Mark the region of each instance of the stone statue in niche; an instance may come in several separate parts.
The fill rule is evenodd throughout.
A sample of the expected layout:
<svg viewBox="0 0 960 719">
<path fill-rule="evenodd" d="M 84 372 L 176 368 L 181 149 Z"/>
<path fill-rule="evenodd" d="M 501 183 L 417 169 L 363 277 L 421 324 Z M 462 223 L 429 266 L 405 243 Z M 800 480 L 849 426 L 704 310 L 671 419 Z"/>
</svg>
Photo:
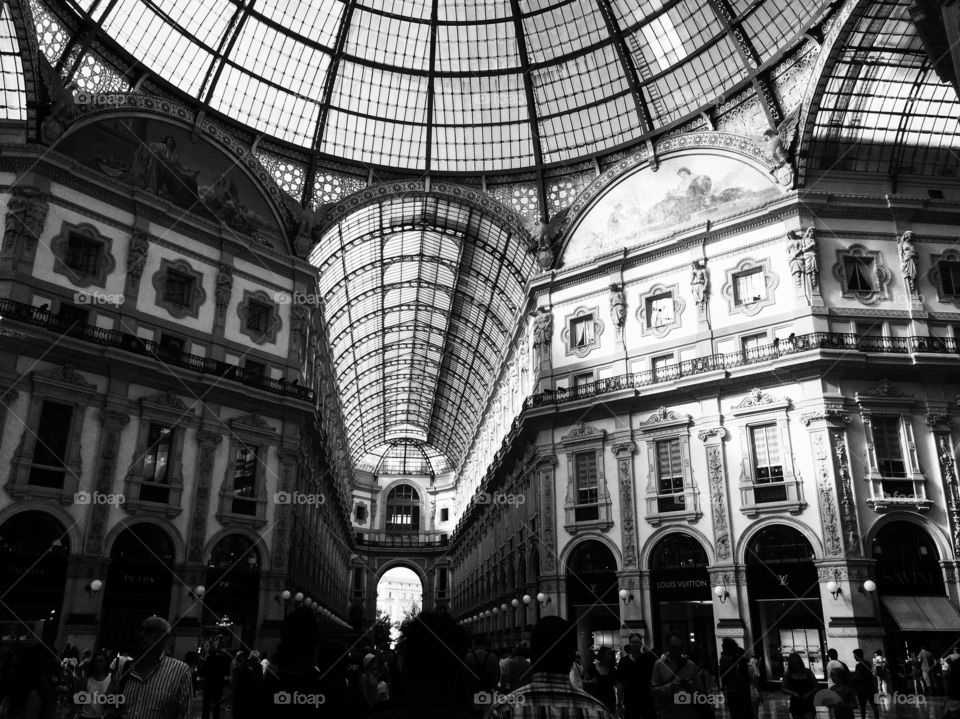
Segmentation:
<svg viewBox="0 0 960 719">
<path fill-rule="evenodd" d="M 551 311 L 544 307 L 540 307 L 536 313 L 533 331 L 533 346 L 537 348 L 549 346 L 552 340 L 553 323 L 553 319 Z"/>
<path fill-rule="evenodd" d="M 215 293 L 215 300 L 219 318 L 224 318 L 231 294 L 233 278 L 231 268 L 225 264 L 221 264 L 219 270 L 217 277 Z"/>
<path fill-rule="evenodd" d="M 612 284 L 610 287 L 610 297 L 611 315 L 613 323 L 617 328 L 623 328 L 626 316 L 626 305 L 624 292 L 621 284 Z"/>
<path fill-rule="evenodd" d="M 914 232 L 907 230 L 898 241 L 898 251 L 900 256 L 902 273 L 907 283 L 910 292 L 915 293 L 917 289 L 918 254 L 914 242 Z"/>
<path fill-rule="evenodd" d="M 31 254 L 43 230 L 48 212 L 47 193 L 33 187 L 15 185 L 11 191 L 11 196 L 7 205 L 8 210 L 4 220 L 4 232 L 2 250 L 2 256 L 16 256 L 22 254 Z"/>
<path fill-rule="evenodd" d="M 705 259 L 699 259 L 694 262 L 692 266 L 691 283 L 691 290 L 698 310 L 703 311 L 705 308 L 708 295 L 708 280 Z"/>
<path fill-rule="evenodd" d="M 803 254 L 804 268 L 804 272 L 810 281 L 811 287 L 818 287 L 818 281 L 819 264 L 817 252 L 817 246 L 815 232 L 815 228 L 811 226 L 804 233 L 800 241 L 800 249 Z"/>
<path fill-rule="evenodd" d="M 76 115 L 76 106 L 74 96 L 75 84 L 66 85 L 42 52 L 39 57 L 39 68 L 48 103 L 47 113 L 41 125 L 41 137 L 46 144 L 52 144 L 61 137 L 67 125 Z"/>
<path fill-rule="evenodd" d="M 130 242 L 127 263 L 127 275 L 134 279 L 139 279 L 142 275 L 149 249 L 149 244 L 148 235 L 144 232 L 138 230 L 133 232 Z"/>
<path fill-rule="evenodd" d="M 535 226 L 530 228 L 535 244 L 532 250 L 536 253 L 538 266 L 544 271 L 550 270 L 555 259 L 554 244 L 570 208 L 568 207 L 559 211 L 547 222 L 542 221 L 535 224 Z"/>
<path fill-rule="evenodd" d="M 803 252 L 801 248 L 801 238 L 798 231 L 790 231 L 788 235 L 787 252 L 789 261 L 790 271 L 795 283 L 796 287 L 803 288 L 803 280 L 805 272 L 805 266 Z"/>
</svg>

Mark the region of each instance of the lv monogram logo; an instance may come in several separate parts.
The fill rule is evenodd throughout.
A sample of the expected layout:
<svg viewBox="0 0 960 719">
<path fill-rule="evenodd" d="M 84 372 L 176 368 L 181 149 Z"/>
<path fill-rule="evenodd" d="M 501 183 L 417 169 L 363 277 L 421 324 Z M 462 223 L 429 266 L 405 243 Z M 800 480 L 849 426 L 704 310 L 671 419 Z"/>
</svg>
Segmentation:
<svg viewBox="0 0 960 719">
<path fill-rule="evenodd" d="M 789 583 L 789 575 L 784 574 L 782 575 L 776 575 L 779 582 L 779 586 L 788 587 Z"/>
</svg>

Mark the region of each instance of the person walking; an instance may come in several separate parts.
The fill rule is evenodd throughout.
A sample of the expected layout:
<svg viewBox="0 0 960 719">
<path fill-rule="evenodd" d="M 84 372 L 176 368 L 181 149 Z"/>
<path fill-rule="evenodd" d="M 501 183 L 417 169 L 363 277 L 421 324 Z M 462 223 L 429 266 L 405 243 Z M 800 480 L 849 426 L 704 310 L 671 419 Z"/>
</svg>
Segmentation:
<svg viewBox="0 0 960 719">
<path fill-rule="evenodd" d="M 82 690 L 86 693 L 86 701 L 79 704 L 76 716 L 86 719 L 104 717 L 107 705 L 100 697 L 106 696 L 112 679 L 109 669 L 109 662 L 107 656 L 101 652 L 97 652 L 86 665 L 86 673 Z"/>
<path fill-rule="evenodd" d="M 890 670 L 888 662 L 884 655 L 882 650 L 878 649 L 874 651 L 872 662 L 874 675 L 876 680 L 877 692 L 882 698 L 888 696 L 890 674 Z"/>
<path fill-rule="evenodd" d="M 117 705 L 119 718 L 124 719 L 188 719 L 190 710 L 192 694 L 192 682 L 190 668 L 182 661 L 166 656 L 165 649 L 170 636 L 170 624 L 161 617 L 153 616 L 143 621 L 138 631 L 136 658 L 124 663 L 120 672 L 114 674 L 109 692 L 124 697 Z"/>
<path fill-rule="evenodd" d="M 571 686 L 569 675 L 576 654 L 577 638 L 572 625 L 566 620 L 556 616 L 549 616 L 541 619 L 534 627 L 531 640 L 531 678 L 530 683 L 499 700 L 493 712 L 494 719 L 565 719 L 570 716 L 579 719 L 616 719 L 616 715 L 609 711 L 602 702 L 589 694 Z"/>
<path fill-rule="evenodd" d="M 856 693 L 851 683 L 850 672 L 840 667 L 834 667 L 829 674 L 829 679 L 832 689 L 841 700 L 838 704 L 832 705 L 834 719 L 855 719 L 855 710 L 857 703 Z"/>
<path fill-rule="evenodd" d="M 651 679 L 656 660 L 654 654 L 645 647 L 642 638 L 637 634 L 632 634 L 625 649 L 626 653 L 617 666 L 615 679 L 618 692 L 618 704 L 624 719 L 655 719 L 655 710 L 651 690 Z"/>
<path fill-rule="evenodd" d="M 789 697 L 789 711 L 792 719 L 814 719 L 816 713 L 813 700 L 818 688 L 817 680 L 811 670 L 804 665 L 801 655 L 793 651 L 788 658 L 787 667 L 782 682 L 782 689 Z"/>
<path fill-rule="evenodd" d="M 594 663 L 585 669 L 583 679 L 585 691 L 597 698 L 612 712 L 616 712 L 616 695 L 615 680 L 616 676 L 615 655 L 612 649 L 607 646 L 602 646 L 598 649 Z"/>
<path fill-rule="evenodd" d="M 840 660 L 836 649 L 830 648 L 827 653 L 828 662 L 825 670 L 828 682 L 828 689 L 832 689 L 834 684 L 833 680 L 834 672 L 839 671 L 849 676 L 849 668 Z"/>
<path fill-rule="evenodd" d="M 696 697 L 705 691 L 700 678 L 700 667 L 685 657 L 685 640 L 679 633 L 671 633 L 667 639 L 667 652 L 655 663 L 650 681 L 651 693 L 655 703 L 657 719 L 697 719 L 697 708 Z"/>
<path fill-rule="evenodd" d="M 486 635 L 478 634 L 473 637 L 473 647 L 463 658 L 469 673 L 471 688 L 471 694 L 475 697 L 474 706 L 478 711 L 488 715 L 494 693 L 500 681 L 500 664 L 495 654 L 490 649 Z"/>
<path fill-rule="evenodd" d="M 727 706 L 731 719 L 749 719 L 753 716 L 751 692 L 752 683 L 748 664 L 745 652 L 732 637 L 725 637 L 721 645 L 722 650 L 719 662 L 719 676 Z"/>
<path fill-rule="evenodd" d="M 918 655 L 922 675 L 922 679 L 927 693 L 934 694 L 938 692 L 936 670 L 938 665 L 935 655 L 923 645 L 921 645 Z"/>
<path fill-rule="evenodd" d="M 868 701 L 872 708 L 874 719 L 879 719 L 879 710 L 876 699 L 876 682 L 872 665 L 866 661 L 862 650 L 858 648 L 853 651 L 855 665 L 852 678 L 852 684 L 858 700 L 861 719 L 866 719 L 866 706 Z"/>
<path fill-rule="evenodd" d="M 231 661 L 227 654 L 218 646 L 213 646 L 199 669 L 202 680 L 202 719 L 208 719 L 212 715 L 213 719 L 220 719 L 220 714 L 224 690 L 228 676 L 231 672 Z"/>
</svg>

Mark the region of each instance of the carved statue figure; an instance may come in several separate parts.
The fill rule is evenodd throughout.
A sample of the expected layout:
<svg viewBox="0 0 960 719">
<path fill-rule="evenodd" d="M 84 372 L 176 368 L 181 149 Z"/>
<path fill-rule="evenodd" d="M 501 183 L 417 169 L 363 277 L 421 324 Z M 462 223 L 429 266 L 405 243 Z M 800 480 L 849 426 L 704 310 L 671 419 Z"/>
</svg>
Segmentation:
<svg viewBox="0 0 960 719">
<path fill-rule="evenodd" d="M 48 204 L 46 200 L 46 193 L 33 187 L 15 185 L 12 189 L 4 224 L 4 232 L 2 250 L 3 256 L 14 256 L 24 251 L 38 240 L 43 229 L 48 211 Z"/>
<path fill-rule="evenodd" d="M 691 285 L 692 292 L 698 309 L 703 309 L 706 303 L 708 288 L 708 279 L 706 269 L 706 260 L 701 259 L 694 262 L 692 266 Z"/>
<path fill-rule="evenodd" d="M 225 314 L 230 297 L 232 288 L 232 270 L 227 264 L 221 264 L 219 270 L 216 283 L 215 296 L 216 307 L 221 317 Z"/>
<path fill-rule="evenodd" d="M 553 322 L 552 313 L 547 308 L 540 308 L 536 316 L 533 331 L 533 343 L 534 347 L 549 346 L 552 340 Z"/>
<path fill-rule="evenodd" d="M 819 265 L 817 253 L 817 247 L 814 227 L 809 227 L 801 238 L 800 245 L 800 249 L 803 253 L 804 267 L 804 271 L 811 283 L 811 287 L 816 287 L 818 283 L 818 277 Z"/>
<path fill-rule="evenodd" d="M 187 168 L 182 164 L 176 151 L 176 140 L 171 136 L 166 136 L 162 142 L 140 143 L 135 152 L 130 171 L 130 179 L 135 185 L 164 197 L 182 206 L 190 206 L 200 198 L 197 178 L 200 171 Z"/>
<path fill-rule="evenodd" d="M 311 312 L 310 308 L 306 303 L 300 302 L 295 302 L 292 307 L 292 313 L 291 328 L 294 333 L 305 337 L 311 322 Z"/>
<path fill-rule="evenodd" d="M 535 245 L 530 250 L 536 253 L 538 264 L 543 271 L 547 271 L 552 267 L 555 256 L 554 249 L 554 243 L 558 236 L 562 225 L 570 209 L 568 206 L 556 213 L 548 222 L 542 221 L 528 224 Z"/>
<path fill-rule="evenodd" d="M 41 52 L 39 59 L 39 69 L 48 100 L 48 107 L 47 114 L 41 125 L 41 131 L 42 139 L 48 144 L 54 143 L 63 133 L 67 125 L 76 114 L 76 107 L 74 97 L 75 84 L 65 85 L 62 79 Z"/>
<path fill-rule="evenodd" d="M 801 245 L 801 238 L 798 232 L 791 230 L 788 234 L 787 252 L 788 256 L 791 274 L 797 287 L 803 288 L 803 277 L 805 273 L 805 262 Z"/>
<path fill-rule="evenodd" d="M 901 261 L 901 268 L 905 279 L 911 292 L 915 292 L 918 267 L 918 253 L 914 244 L 914 232 L 907 230 L 901 237 L 898 242 L 898 248 Z"/>
<path fill-rule="evenodd" d="M 146 233 L 139 231 L 134 231 L 131 237 L 127 261 L 127 273 L 131 278 L 138 279 L 141 277 L 145 264 L 149 249 L 149 242 Z"/>
<path fill-rule="evenodd" d="M 624 292 L 621 284 L 614 284 L 610 286 L 611 293 L 610 298 L 611 314 L 614 325 L 620 329 L 624 326 L 626 315 L 626 305 Z"/>
</svg>

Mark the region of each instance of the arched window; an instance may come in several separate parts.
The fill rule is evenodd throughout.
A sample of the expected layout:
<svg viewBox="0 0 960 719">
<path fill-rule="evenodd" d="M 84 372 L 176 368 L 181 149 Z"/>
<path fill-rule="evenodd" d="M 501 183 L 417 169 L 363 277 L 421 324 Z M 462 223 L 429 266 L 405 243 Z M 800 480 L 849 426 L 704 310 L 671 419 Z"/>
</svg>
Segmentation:
<svg viewBox="0 0 960 719">
<path fill-rule="evenodd" d="M 412 486 L 405 484 L 400 484 L 390 491 L 387 500 L 386 531 L 391 532 L 417 532 L 420 528 L 420 515 L 419 496 L 417 492 Z"/>
</svg>

